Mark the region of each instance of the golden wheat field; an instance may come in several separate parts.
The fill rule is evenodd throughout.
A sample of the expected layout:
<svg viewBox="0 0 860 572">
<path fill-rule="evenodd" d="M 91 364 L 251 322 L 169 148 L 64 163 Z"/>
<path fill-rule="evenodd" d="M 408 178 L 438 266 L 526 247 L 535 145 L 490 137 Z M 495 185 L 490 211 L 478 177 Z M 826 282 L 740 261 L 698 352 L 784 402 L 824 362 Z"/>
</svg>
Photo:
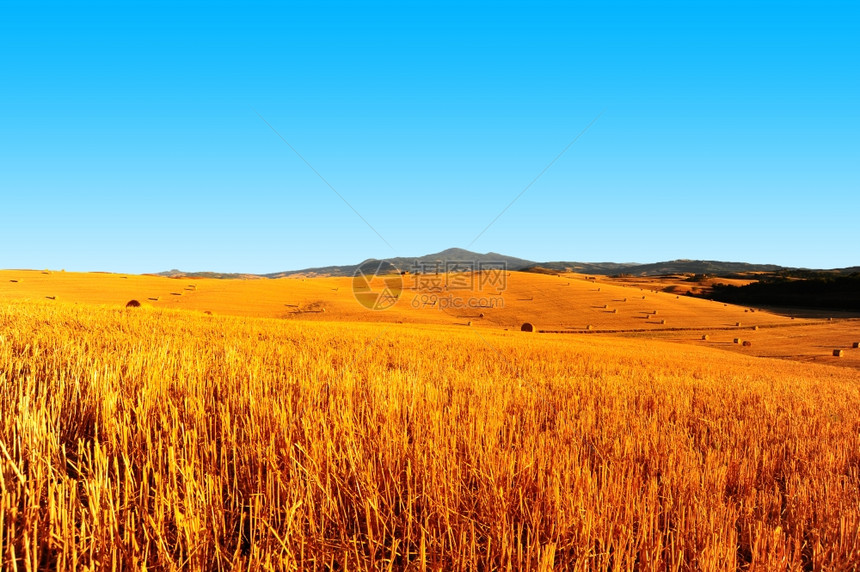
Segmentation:
<svg viewBox="0 0 860 572">
<path fill-rule="evenodd" d="M 16 570 L 855 570 L 860 556 L 860 371 L 849 368 L 752 357 L 708 347 L 610 336 L 537 334 L 451 325 L 304 321 L 214 314 L 149 306 L 131 309 L 54 300 L 6 299 L 0 300 L 0 569 Z"/>
</svg>

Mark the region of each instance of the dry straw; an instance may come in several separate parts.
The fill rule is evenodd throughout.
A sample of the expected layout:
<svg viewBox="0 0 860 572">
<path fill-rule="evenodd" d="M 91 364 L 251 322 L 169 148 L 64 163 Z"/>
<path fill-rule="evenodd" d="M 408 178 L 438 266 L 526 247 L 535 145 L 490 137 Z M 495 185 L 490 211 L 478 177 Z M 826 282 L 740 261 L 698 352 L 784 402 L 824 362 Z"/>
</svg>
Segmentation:
<svg viewBox="0 0 860 572">
<path fill-rule="evenodd" d="M 686 345 L 576 336 L 521 336 L 499 331 L 486 340 L 469 330 L 227 317 L 156 308 L 143 312 L 62 302 L 3 300 L 0 315 L 0 570 L 536 570 L 856 570 L 860 496 L 858 434 L 860 373 L 845 367 L 839 374 L 808 364 L 771 359 L 763 368 L 758 358 Z"/>
</svg>

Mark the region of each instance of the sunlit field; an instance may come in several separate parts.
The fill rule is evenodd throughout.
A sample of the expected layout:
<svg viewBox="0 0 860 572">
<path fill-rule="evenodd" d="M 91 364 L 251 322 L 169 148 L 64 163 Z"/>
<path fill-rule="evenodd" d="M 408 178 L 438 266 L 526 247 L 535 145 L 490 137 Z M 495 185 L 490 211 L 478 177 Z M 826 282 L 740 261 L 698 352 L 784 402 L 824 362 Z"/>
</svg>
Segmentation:
<svg viewBox="0 0 860 572">
<path fill-rule="evenodd" d="M 407 277 L 398 303 L 382 312 L 363 307 L 353 294 L 353 278 L 346 277 L 259 279 L 166 278 L 161 276 L 21 270 L 0 270 L 0 303 L 5 300 L 107 305 L 120 308 L 134 298 L 146 307 L 246 317 L 276 318 L 289 321 L 376 322 L 407 325 L 469 327 L 481 331 L 515 331 L 528 321 L 538 330 L 576 334 L 615 335 L 651 339 L 655 338 L 737 352 L 744 354 L 860 368 L 860 350 L 852 347 L 860 338 L 860 319 L 854 317 L 810 318 L 722 303 L 662 291 L 675 283 L 658 278 L 637 282 L 573 274 L 548 275 L 523 272 L 508 272 L 503 289 L 476 286 L 472 289 L 436 291 L 414 287 L 417 280 Z M 446 307 L 426 301 L 453 299 L 481 301 L 492 307 Z M 843 357 L 833 357 L 833 349 L 845 349 Z M 734 343 L 735 338 L 750 342 L 750 347 Z"/>
<path fill-rule="evenodd" d="M 0 572 L 860 572 L 860 73 L 860 1 L 788 2 L 251 2 L 4 2 L 0 11 L 0 340 Z"/>
<path fill-rule="evenodd" d="M 0 299 L 0 569 L 277 570 L 853 570 L 860 560 L 860 374 L 855 369 L 747 356 L 709 347 L 611 336 L 537 334 L 445 324 L 358 323 L 212 315 L 151 305 L 128 309 L 68 301 Z"/>
</svg>

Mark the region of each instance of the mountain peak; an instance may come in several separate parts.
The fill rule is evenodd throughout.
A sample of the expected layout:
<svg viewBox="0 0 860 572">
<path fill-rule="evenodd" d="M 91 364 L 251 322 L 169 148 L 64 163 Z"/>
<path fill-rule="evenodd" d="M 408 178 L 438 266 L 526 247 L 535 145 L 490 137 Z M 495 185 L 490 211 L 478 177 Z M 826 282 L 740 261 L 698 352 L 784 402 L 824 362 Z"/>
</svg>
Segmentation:
<svg viewBox="0 0 860 572">
<path fill-rule="evenodd" d="M 481 255 L 478 253 L 474 252 L 464 249 L 456 247 L 452 247 L 435 254 L 427 255 L 428 256 L 441 256 L 443 255 L 448 256 L 459 255 Z"/>
</svg>

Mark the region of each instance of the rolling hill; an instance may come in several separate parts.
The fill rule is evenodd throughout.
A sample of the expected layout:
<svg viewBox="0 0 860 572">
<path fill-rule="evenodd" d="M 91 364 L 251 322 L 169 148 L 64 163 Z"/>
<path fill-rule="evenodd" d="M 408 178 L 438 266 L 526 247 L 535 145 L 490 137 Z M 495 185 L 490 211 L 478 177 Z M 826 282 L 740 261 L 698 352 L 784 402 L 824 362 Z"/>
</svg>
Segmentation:
<svg viewBox="0 0 860 572">
<path fill-rule="evenodd" d="M 860 367 L 860 350 L 852 350 L 858 321 L 849 316 L 829 320 L 826 316 L 810 318 L 664 292 L 656 282 L 652 287 L 574 273 L 544 274 L 512 271 L 505 274 L 503 284 L 486 281 L 479 274 L 470 285 L 465 274 L 434 276 L 388 276 L 402 281 L 397 302 L 385 310 L 372 310 L 357 301 L 352 277 L 329 277 L 240 280 L 85 273 L 0 270 L 0 299 L 110 306 L 120 310 L 133 298 L 148 307 L 247 317 L 275 318 L 287 321 L 354 322 L 461 328 L 479 335 L 506 330 L 517 333 L 525 321 L 546 336 L 573 337 L 565 334 L 658 338 L 686 344 L 702 345 L 747 354 Z M 833 348 L 846 348 L 845 357 L 832 357 Z M 733 340 L 750 341 L 747 347 Z"/>
<path fill-rule="evenodd" d="M 770 264 L 755 264 L 739 262 L 682 259 L 651 263 L 636 263 L 556 261 L 542 262 L 528 260 L 492 252 L 482 254 L 458 248 L 451 248 L 440 252 L 413 257 L 397 257 L 380 259 L 385 263 L 403 271 L 413 272 L 417 269 L 425 271 L 438 265 L 442 272 L 447 264 L 469 262 L 477 265 L 483 263 L 504 263 L 509 271 L 534 271 L 575 272 L 584 274 L 646 276 L 689 273 L 694 274 L 724 275 L 728 274 L 796 271 L 805 270 Z M 293 276 L 316 277 L 341 277 L 354 275 L 359 266 L 375 259 L 369 259 L 355 264 L 326 266 L 284 271 L 258 275 L 234 273 L 188 272 L 175 269 L 156 274 L 161 276 L 176 277 L 234 279 L 259 278 L 280 278 Z M 857 267 L 843 269 L 817 270 L 813 271 L 845 274 L 857 271 Z"/>
</svg>

